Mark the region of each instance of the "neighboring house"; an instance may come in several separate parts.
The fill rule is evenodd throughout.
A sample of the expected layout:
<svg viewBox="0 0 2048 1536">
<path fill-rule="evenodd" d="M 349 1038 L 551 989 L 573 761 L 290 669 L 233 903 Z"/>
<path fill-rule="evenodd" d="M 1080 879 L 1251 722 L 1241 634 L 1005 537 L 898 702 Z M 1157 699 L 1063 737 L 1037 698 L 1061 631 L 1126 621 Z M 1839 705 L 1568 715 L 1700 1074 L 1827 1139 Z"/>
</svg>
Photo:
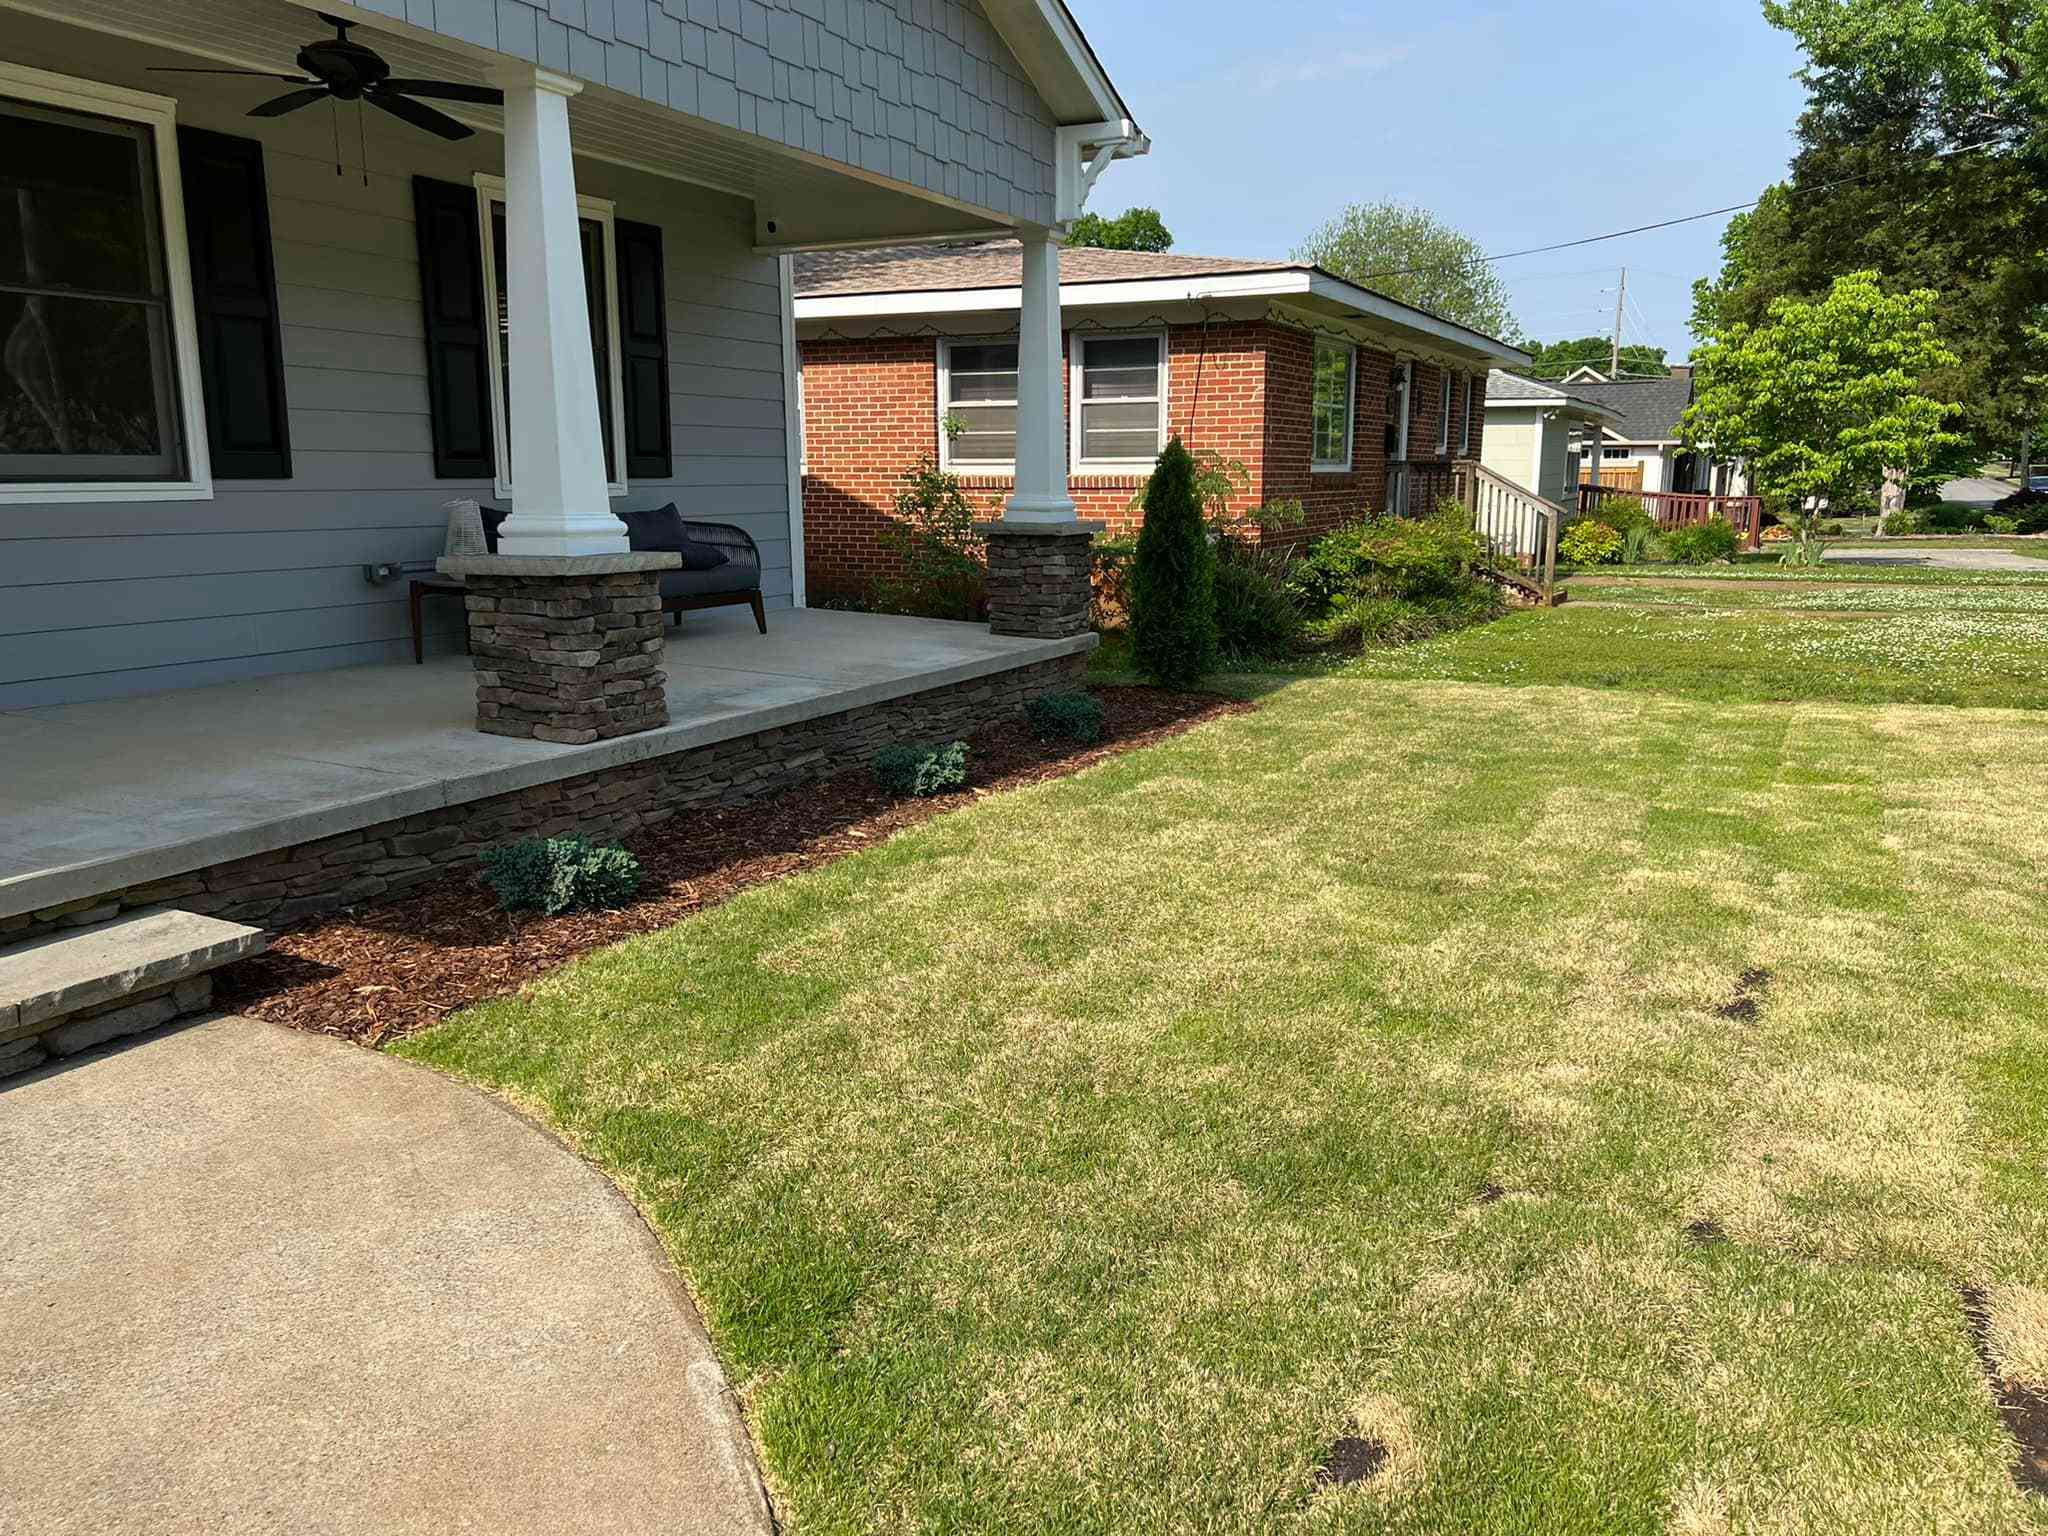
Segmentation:
<svg viewBox="0 0 2048 1536">
<path fill-rule="evenodd" d="M 1612 411 L 1562 386 L 1494 369 L 1487 380 L 1481 461 L 1487 469 L 1569 510 L 1575 501 L 1573 442 L 1581 433 L 1606 427 L 1618 420 Z"/>
<path fill-rule="evenodd" d="M 1083 517 L 1105 521 L 1112 536 L 1136 532 L 1131 505 L 1168 437 L 1178 432 L 1192 452 L 1242 462 L 1249 480 L 1233 511 L 1299 500 L 1310 534 L 1378 509 L 1419 510 L 1449 491 L 1452 462 L 1479 452 L 1489 367 L 1527 362 L 1526 354 L 1485 335 L 1386 298 L 1305 264 L 1073 248 L 1060 256 L 1065 451 L 1069 493 Z M 924 457 L 957 474 L 976 505 L 991 505 L 1011 490 L 1017 430 L 1020 250 L 1015 241 L 805 254 L 795 261 L 796 323 L 803 363 L 804 516 L 809 585 L 813 591 L 857 591 L 890 567 L 880 539 L 904 473 Z"/>
<path fill-rule="evenodd" d="M 366 566 L 426 570 L 441 550 L 448 500 L 510 500 L 520 553 L 624 548 L 611 507 L 660 505 L 741 524 L 759 544 L 770 607 L 802 599 L 786 251 L 852 242 L 1024 235 L 1040 253 L 1108 160 L 1146 147 L 1061 0 L 573 0 L 368 0 L 332 6 L 399 76 L 504 88 L 505 104 L 428 100 L 479 131 L 453 142 L 392 111 L 321 99 L 270 117 L 249 110 L 292 89 L 301 46 L 336 37 L 310 4 L 260 0 L 0 0 L 0 710 L 409 656 L 406 583 L 372 584 Z M 435 603 L 432 640 L 459 644 L 461 602 Z M 541 237 L 525 246 L 506 207 L 531 200 Z M 587 314 L 587 341 L 563 322 Z"/>
<path fill-rule="evenodd" d="M 1605 409 L 1613 419 L 1603 425 L 1597 439 L 1579 433 L 1572 443 L 1572 478 L 1581 485 L 1595 478 L 1590 457 L 1597 446 L 1600 461 L 1597 479 L 1609 487 L 1636 491 L 1734 496 L 1747 495 L 1747 480 L 1739 464 L 1688 451 L 1682 440 L 1682 420 L 1693 398 L 1694 385 L 1690 366 L 1677 366 L 1665 377 L 1608 379 L 1593 368 L 1577 368 L 1561 382 L 1573 396 Z"/>
</svg>

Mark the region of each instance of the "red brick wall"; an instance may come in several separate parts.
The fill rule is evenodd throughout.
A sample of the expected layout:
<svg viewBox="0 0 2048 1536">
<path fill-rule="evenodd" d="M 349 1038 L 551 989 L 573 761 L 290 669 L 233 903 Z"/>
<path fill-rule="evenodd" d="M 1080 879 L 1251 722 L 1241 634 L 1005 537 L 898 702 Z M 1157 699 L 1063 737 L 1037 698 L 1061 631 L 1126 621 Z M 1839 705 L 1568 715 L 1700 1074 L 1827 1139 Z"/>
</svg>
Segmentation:
<svg viewBox="0 0 2048 1536">
<path fill-rule="evenodd" d="M 1251 482 L 1232 510 L 1246 513 L 1271 500 L 1300 499 L 1309 515 L 1305 533 L 1320 533 L 1385 505 L 1385 399 L 1393 357 L 1360 346 L 1352 472 L 1310 473 L 1310 335 L 1265 321 L 1224 321 L 1169 329 L 1169 423 L 1195 453 L 1212 452 L 1244 462 Z M 877 540 L 906 469 L 938 449 L 937 340 L 923 337 L 803 342 L 805 448 L 804 523 L 808 588 L 813 597 L 860 590 L 888 569 L 890 557 Z M 1436 456 L 1437 370 L 1417 363 L 1410 443 L 1415 511 L 1430 506 L 1438 484 L 1448 488 L 1448 460 Z M 1106 522 L 1111 537 L 1135 535 L 1139 520 L 1129 509 L 1145 477 L 1076 475 L 1069 490 L 1082 517 Z M 1012 487 L 1009 476 L 965 476 L 961 481 L 971 502 L 995 515 Z M 1473 457 L 1478 453 L 1484 374 L 1474 389 Z M 1454 387 L 1451 454 L 1456 457 L 1463 394 Z"/>
</svg>

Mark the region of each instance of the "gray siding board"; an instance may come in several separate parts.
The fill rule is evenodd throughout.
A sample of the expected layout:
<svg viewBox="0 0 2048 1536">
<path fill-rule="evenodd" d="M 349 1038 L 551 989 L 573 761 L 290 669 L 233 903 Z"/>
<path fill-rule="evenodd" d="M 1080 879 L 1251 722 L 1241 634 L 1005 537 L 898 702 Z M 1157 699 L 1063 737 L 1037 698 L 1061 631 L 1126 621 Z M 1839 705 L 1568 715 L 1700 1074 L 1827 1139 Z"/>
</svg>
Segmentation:
<svg viewBox="0 0 2048 1536">
<path fill-rule="evenodd" d="M 448 499 L 496 500 L 490 483 L 434 478 L 410 186 L 413 170 L 466 183 L 476 170 L 501 171 L 499 141 L 488 135 L 453 146 L 371 120 L 369 186 L 345 137 L 346 174 L 336 177 L 327 125 L 312 114 L 252 122 L 235 90 L 198 81 L 180 100 L 180 120 L 264 141 L 294 452 L 290 481 L 219 481 L 209 501 L 44 503 L 5 508 L 0 533 L 0 709 L 193 686 L 277 673 L 410 658 L 405 583 L 369 587 L 359 567 L 381 561 L 427 569 L 441 548 Z M 578 162 L 579 186 L 615 202 L 619 217 L 662 226 L 668 272 L 674 477 L 634 484 L 620 505 L 649 506 L 673 499 L 690 515 L 740 523 L 762 546 L 767 601 L 786 608 L 792 585 L 776 264 L 751 250 L 752 212 L 744 201 L 602 163 Z M 427 628 L 439 649 L 459 645 L 460 607 L 430 601 Z M 8 51 L 37 67 L 125 81 L 85 59 Z"/>
</svg>

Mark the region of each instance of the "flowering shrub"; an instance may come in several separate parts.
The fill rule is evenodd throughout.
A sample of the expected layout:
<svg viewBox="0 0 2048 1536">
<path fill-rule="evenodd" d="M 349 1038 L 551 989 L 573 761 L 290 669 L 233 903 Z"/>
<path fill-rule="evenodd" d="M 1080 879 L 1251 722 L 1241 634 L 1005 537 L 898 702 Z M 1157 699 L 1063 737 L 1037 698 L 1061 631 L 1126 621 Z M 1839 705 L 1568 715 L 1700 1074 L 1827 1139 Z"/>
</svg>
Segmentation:
<svg viewBox="0 0 2048 1536">
<path fill-rule="evenodd" d="M 1577 566 L 1615 563 L 1620 560 L 1624 544 L 1623 535 L 1615 528 L 1602 521 L 1583 519 L 1567 529 L 1559 541 L 1558 558 L 1564 563 Z"/>
</svg>

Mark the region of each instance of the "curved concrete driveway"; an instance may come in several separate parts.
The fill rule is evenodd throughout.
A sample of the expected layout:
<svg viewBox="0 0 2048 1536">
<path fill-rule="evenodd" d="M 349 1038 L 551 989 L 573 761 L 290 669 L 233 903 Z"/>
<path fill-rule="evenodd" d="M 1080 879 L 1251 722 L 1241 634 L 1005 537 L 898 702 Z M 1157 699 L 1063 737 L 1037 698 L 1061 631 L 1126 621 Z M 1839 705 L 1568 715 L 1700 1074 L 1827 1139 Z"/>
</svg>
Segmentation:
<svg viewBox="0 0 2048 1536">
<path fill-rule="evenodd" d="M 1942 570 L 2008 572 L 2048 575 L 2048 560 L 1994 548 L 1964 549 L 1918 546 L 1903 543 L 1897 548 L 1829 549 L 1824 556 L 1827 563 L 1900 565 Z"/>
<path fill-rule="evenodd" d="M 14 1083 L 0 1094 L 0 1532 L 767 1533 L 773 1528 L 747 1443 L 700 1325 L 651 1233 L 610 1184 L 544 1133 L 485 1097 L 422 1067 L 230 1016 Z"/>
</svg>

